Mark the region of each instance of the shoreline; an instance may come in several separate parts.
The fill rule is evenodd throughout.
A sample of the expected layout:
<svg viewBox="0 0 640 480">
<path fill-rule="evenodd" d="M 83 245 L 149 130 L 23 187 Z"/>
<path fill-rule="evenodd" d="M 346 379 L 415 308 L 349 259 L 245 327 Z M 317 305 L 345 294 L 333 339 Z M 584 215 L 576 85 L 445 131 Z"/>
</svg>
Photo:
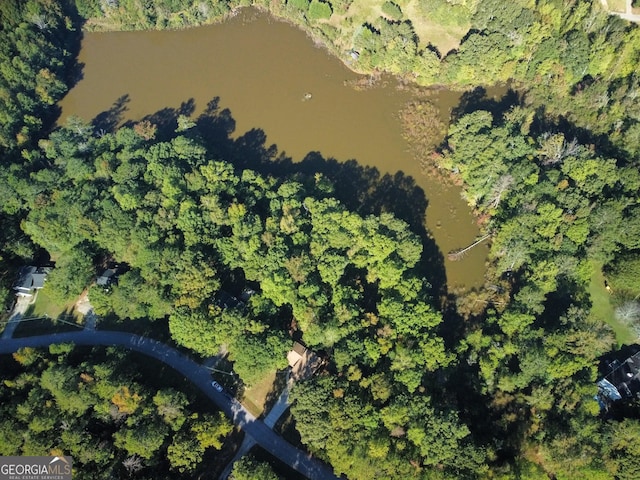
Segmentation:
<svg viewBox="0 0 640 480">
<path fill-rule="evenodd" d="M 340 55 L 340 51 L 306 25 L 299 24 L 291 19 L 276 15 L 267 8 L 236 8 L 213 24 L 219 25 L 228 20 L 240 25 L 244 24 L 249 25 L 254 21 L 263 20 L 269 23 L 284 25 L 280 28 L 294 27 L 301 33 L 300 42 L 306 37 L 312 42 L 311 47 L 319 48 L 318 53 L 334 60 L 340 60 L 339 64 L 357 76 L 347 85 L 354 90 L 377 89 L 385 84 L 395 91 L 404 92 L 409 97 L 422 99 L 434 105 L 444 128 L 440 134 L 433 137 L 433 145 L 428 150 L 416 151 L 410 147 L 411 141 L 403 134 L 406 149 L 409 153 L 416 168 L 412 168 L 412 172 L 419 183 L 434 183 L 446 185 L 459 191 L 462 187 L 461 178 L 441 165 L 434 164 L 434 156 L 443 147 L 447 129 L 451 121 L 450 111 L 458 104 L 459 93 L 455 92 L 451 95 L 447 95 L 445 100 L 440 99 L 441 92 L 451 91 L 443 84 L 422 87 L 405 76 L 376 72 L 363 73 L 350 62 Z M 452 247 L 450 235 L 438 232 L 440 228 L 439 222 L 426 220 L 423 225 L 432 237 L 446 237 L 445 244 L 441 246 L 443 258 Z M 195 28 L 195 25 L 179 29 L 145 29 L 131 30 L 117 29 L 85 30 L 86 33 L 161 32 L 173 32 Z M 456 199 L 451 199 L 442 207 L 434 207 L 427 216 L 433 219 L 439 219 L 446 215 L 446 209 L 454 205 L 463 212 L 463 205 L 458 203 Z M 485 281 L 486 267 L 471 284 L 461 280 L 457 274 L 450 286 L 464 285 L 466 289 L 481 288 Z M 478 229 L 482 228 L 481 218 L 470 208 L 468 222 L 472 222 Z M 408 103 L 403 103 L 394 114 L 397 118 Z M 440 198 L 443 194 L 436 188 L 430 194 Z M 433 168 L 427 169 L 423 167 L 427 163 Z M 461 269 L 456 266 L 453 270 Z M 464 212 L 467 206 L 465 201 Z M 460 197 L 456 192 L 455 197 Z"/>
<path fill-rule="evenodd" d="M 220 24 L 238 15 L 244 10 L 248 11 L 253 10 L 270 15 L 273 19 L 290 25 L 304 32 L 317 48 L 323 49 L 338 60 L 354 74 L 373 77 L 391 76 L 401 85 L 428 90 L 445 90 L 459 92 L 467 92 L 479 87 L 488 88 L 492 86 L 480 84 L 471 87 L 466 87 L 455 84 L 437 83 L 423 85 L 417 82 L 415 78 L 410 75 L 401 75 L 375 69 L 371 70 L 356 67 L 347 56 L 343 55 L 333 43 L 320 35 L 307 22 L 297 22 L 293 19 L 263 5 L 234 6 L 228 13 L 218 17 L 213 17 L 202 23 L 185 25 L 178 28 L 119 28 L 116 24 L 108 22 L 106 17 L 89 17 L 80 27 L 82 33 L 138 32 L 147 31 L 178 31 Z M 98 28 L 89 28 L 93 26 Z"/>
</svg>

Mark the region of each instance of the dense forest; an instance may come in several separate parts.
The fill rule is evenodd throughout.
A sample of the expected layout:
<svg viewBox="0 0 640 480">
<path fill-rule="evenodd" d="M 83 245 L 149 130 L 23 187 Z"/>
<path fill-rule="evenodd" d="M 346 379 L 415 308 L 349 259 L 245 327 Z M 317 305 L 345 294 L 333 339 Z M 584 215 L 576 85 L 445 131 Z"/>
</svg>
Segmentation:
<svg viewBox="0 0 640 480">
<path fill-rule="evenodd" d="M 248 387 L 275 369 L 284 369 L 292 334 L 329 359 L 325 370 L 292 390 L 292 414 L 303 445 L 349 478 L 601 478 L 634 479 L 640 474 L 640 418 L 636 402 L 605 416 L 594 399 L 600 358 L 618 348 L 607 319 L 593 308 L 591 282 L 605 272 L 618 320 L 640 331 L 640 206 L 640 110 L 638 96 L 640 41 L 638 27 L 604 11 L 598 1 L 411 0 L 378 2 L 299 0 L 254 3 L 302 27 L 354 69 L 368 74 L 393 73 L 406 82 L 466 89 L 442 143 L 434 149 L 424 139 L 424 126 L 434 125 L 434 108 L 417 100 L 403 115 L 408 141 L 427 171 L 461 184 L 491 247 L 484 288 L 456 294 L 432 287 L 433 266 L 414 222 L 380 205 L 362 210 L 334 186 L 341 179 L 295 168 L 268 149 L 256 131 L 232 140 L 227 115 L 214 99 L 197 119 L 175 110 L 105 130 L 80 117 L 55 127 L 56 103 L 78 77 L 75 62 L 82 29 L 179 28 L 217 21 L 250 2 L 98 0 L 15 0 L 1 3 L 0 98 L 1 294 L 8 299 L 17 267 L 45 253 L 56 264 L 46 288 L 54 299 L 72 300 L 91 284 L 99 265 L 112 260 L 128 267 L 109 291 L 93 285 L 88 292 L 97 314 L 130 325 L 143 322 L 168 331 L 174 341 L 204 359 L 225 346 L 235 371 Z M 127 474 L 136 479 L 196 471 L 232 429 L 222 417 L 204 411 L 192 394 L 145 384 L 121 352 L 65 348 L 21 352 L 2 366 L 0 444 L 3 455 L 71 452 L 85 479 Z M 235 478 L 276 478 L 268 466 L 248 457 L 236 466 Z M 216 299 L 223 290 L 238 291 L 247 285 L 257 291 L 244 306 L 225 308 Z M 511 89 L 501 101 L 486 101 L 479 86 L 508 81 Z M 458 34 L 456 45 L 439 44 L 427 33 L 433 25 Z"/>
<path fill-rule="evenodd" d="M 14 356 L 16 363 L 13 369 L 5 367 L 2 392 L 2 418 L 0 438 L 0 455 L 72 455 L 75 465 L 74 478 L 89 479 L 104 479 L 129 477 L 154 479 L 167 478 L 191 478 L 205 455 L 219 450 L 233 427 L 222 413 L 210 413 L 189 389 L 186 393 L 166 385 L 173 381 L 176 387 L 182 382 L 165 371 L 151 382 L 146 378 L 155 366 L 147 365 L 149 372 L 142 370 L 140 360 L 115 349 L 84 351 L 71 345 L 57 345 L 46 352 L 26 348 Z M 154 384 L 166 384 L 156 389 Z"/>
</svg>

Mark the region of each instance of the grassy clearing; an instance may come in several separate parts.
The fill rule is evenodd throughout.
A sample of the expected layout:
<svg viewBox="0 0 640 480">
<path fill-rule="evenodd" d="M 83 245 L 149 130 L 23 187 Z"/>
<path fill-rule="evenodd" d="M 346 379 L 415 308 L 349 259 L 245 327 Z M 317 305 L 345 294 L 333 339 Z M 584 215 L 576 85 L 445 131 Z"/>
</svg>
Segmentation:
<svg viewBox="0 0 640 480">
<path fill-rule="evenodd" d="M 38 291 L 34 303 L 29 306 L 15 332 L 14 337 L 20 337 L 52 333 L 58 333 L 68 331 L 78 331 L 82 326 L 82 322 L 83 316 L 74 311 L 75 303 L 74 301 L 63 303 L 58 302 L 50 296 L 45 288 Z M 29 320 L 33 318 L 39 318 L 36 320 Z"/>
<path fill-rule="evenodd" d="M 73 314 L 74 309 L 74 301 L 71 302 L 61 303 L 49 296 L 46 288 L 38 291 L 35 303 L 28 310 L 26 316 L 44 316 L 46 315 L 52 318 L 57 318 L 62 315 L 67 315 L 72 314 L 77 320 L 81 316 L 77 314 Z"/>
<path fill-rule="evenodd" d="M 404 19 L 410 20 L 419 39 L 420 48 L 430 44 L 434 45 L 443 56 L 451 50 L 458 48 L 461 40 L 468 31 L 470 25 L 456 26 L 443 26 L 431 20 L 419 11 L 418 0 L 411 0 L 407 2 L 396 2 L 401 6 Z M 327 22 L 340 32 L 339 38 L 333 42 L 341 50 L 351 49 L 354 35 L 363 23 L 374 24 L 381 17 L 385 17 L 381 8 L 382 2 L 376 6 L 370 2 L 358 1 L 352 3 L 346 13 L 340 15 L 334 14 Z"/>
<path fill-rule="evenodd" d="M 626 12 L 626 0 L 607 0 L 607 5 L 609 10 L 615 12 Z"/>
<path fill-rule="evenodd" d="M 273 370 L 260 382 L 250 388 L 245 389 L 242 402 L 252 414 L 259 416 L 264 410 L 266 401 L 270 393 L 273 389 L 276 377 L 276 370 Z"/>
<path fill-rule="evenodd" d="M 434 45 L 443 57 L 450 51 L 458 48 L 462 39 L 467 33 L 471 24 L 460 26 L 443 26 L 432 21 L 418 11 L 417 1 L 411 1 L 402 9 L 408 19 L 409 18 L 420 41 L 420 48 L 430 44 Z"/>
<path fill-rule="evenodd" d="M 614 307 L 611 301 L 611 294 L 605 289 L 605 279 L 602 270 L 602 265 L 594 262 L 592 265 L 593 271 L 589 287 L 589 291 L 592 302 L 591 316 L 606 323 L 613 329 L 618 345 L 631 344 L 636 342 L 637 338 L 634 332 L 624 324 L 616 319 L 614 313 Z"/>
<path fill-rule="evenodd" d="M 444 27 L 424 20 L 417 23 L 421 24 L 421 29 L 414 23 L 415 28 L 421 42 L 419 46 L 427 46 L 429 43 L 435 46 L 443 57 L 449 52 L 458 48 L 463 37 L 468 31 L 468 27 L 460 28 Z"/>
</svg>

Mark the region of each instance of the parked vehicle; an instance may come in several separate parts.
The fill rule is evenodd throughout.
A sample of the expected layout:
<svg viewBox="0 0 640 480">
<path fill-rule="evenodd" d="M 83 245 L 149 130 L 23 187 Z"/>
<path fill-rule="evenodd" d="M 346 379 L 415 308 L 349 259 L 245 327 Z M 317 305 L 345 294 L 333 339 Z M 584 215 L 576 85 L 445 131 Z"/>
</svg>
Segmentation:
<svg viewBox="0 0 640 480">
<path fill-rule="evenodd" d="M 212 381 L 211 384 L 217 391 L 222 393 L 223 392 L 223 388 L 220 384 L 215 381 Z"/>
</svg>

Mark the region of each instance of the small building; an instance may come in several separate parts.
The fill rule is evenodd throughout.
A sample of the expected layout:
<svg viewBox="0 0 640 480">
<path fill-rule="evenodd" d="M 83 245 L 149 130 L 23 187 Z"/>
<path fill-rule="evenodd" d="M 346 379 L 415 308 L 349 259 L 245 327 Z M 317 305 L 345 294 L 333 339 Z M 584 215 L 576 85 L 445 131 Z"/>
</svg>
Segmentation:
<svg viewBox="0 0 640 480">
<path fill-rule="evenodd" d="M 242 291 L 239 297 L 242 302 L 247 303 L 250 299 L 256 292 L 252 289 L 248 287 L 247 287 L 242 290 Z"/>
<path fill-rule="evenodd" d="M 221 290 L 217 293 L 215 302 L 219 307 L 223 309 L 241 307 L 245 304 L 237 298 L 226 291 Z"/>
<path fill-rule="evenodd" d="M 309 378 L 323 365 L 323 360 L 313 351 L 309 349 L 299 342 L 295 341 L 293 345 L 292 350 L 288 352 L 287 359 L 291 368 L 291 377 L 297 381 Z"/>
<path fill-rule="evenodd" d="M 244 308 L 250 299 L 256 292 L 256 291 L 248 287 L 245 287 L 240 294 L 235 295 L 225 290 L 219 290 L 216 294 L 214 300 L 215 304 L 222 309 L 235 308 Z"/>
<path fill-rule="evenodd" d="M 118 272 L 117 267 L 115 268 L 108 268 L 98 276 L 96 280 L 96 284 L 100 286 L 107 287 L 109 286 L 117 280 L 117 276 Z"/>
<path fill-rule="evenodd" d="M 304 355 L 307 350 L 305 346 L 298 342 L 294 342 L 293 348 L 288 352 L 287 357 L 288 362 L 290 367 L 292 368 L 296 365 L 302 360 Z"/>
<path fill-rule="evenodd" d="M 24 266 L 20 271 L 18 280 L 13 288 L 16 292 L 16 296 L 27 297 L 32 297 L 36 291 L 44 287 L 47 275 L 51 271 L 51 267 Z"/>
<path fill-rule="evenodd" d="M 640 351 L 622 361 L 614 360 L 607 364 L 608 373 L 601 379 L 597 382 L 598 390 L 597 398 L 602 410 L 607 410 L 611 403 L 622 400 L 640 399 Z"/>
</svg>

